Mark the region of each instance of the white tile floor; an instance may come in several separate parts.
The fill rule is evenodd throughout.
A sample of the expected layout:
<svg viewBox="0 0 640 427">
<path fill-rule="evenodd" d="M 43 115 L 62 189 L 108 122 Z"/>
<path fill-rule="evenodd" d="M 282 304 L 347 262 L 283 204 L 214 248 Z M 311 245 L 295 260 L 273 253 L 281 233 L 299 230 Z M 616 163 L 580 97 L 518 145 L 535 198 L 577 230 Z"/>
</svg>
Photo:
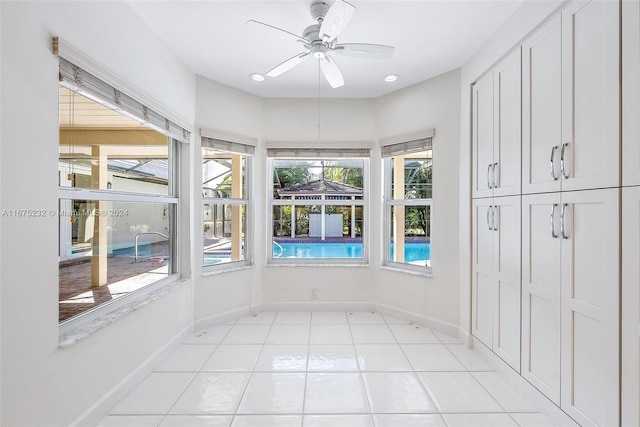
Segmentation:
<svg viewBox="0 0 640 427">
<path fill-rule="evenodd" d="M 215 326 L 194 333 L 103 420 L 100 426 L 209 426 L 302 427 L 505 426 L 546 426 L 554 424 L 476 354 L 454 338 L 390 316 L 368 312 L 263 312 L 228 324 Z"/>
</svg>

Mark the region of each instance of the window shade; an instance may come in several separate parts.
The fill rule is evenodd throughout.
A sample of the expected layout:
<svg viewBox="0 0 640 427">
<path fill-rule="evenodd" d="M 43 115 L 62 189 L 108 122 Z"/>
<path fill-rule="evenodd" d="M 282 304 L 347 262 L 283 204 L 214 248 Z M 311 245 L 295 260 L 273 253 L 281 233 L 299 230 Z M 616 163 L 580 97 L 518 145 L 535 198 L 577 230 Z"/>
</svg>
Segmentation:
<svg viewBox="0 0 640 427">
<path fill-rule="evenodd" d="M 228 152 L 233 153 L 239 153 L 251 156 L 255 154 L 255 146 L 245 144 L 218 139 L 206 137 L 201 137 L 201 143 L 202 147 L 210 148 Z"/>
<path fill-rule="evenodd" d="M 59 56 L 59 79 L 61 84 L 71 90 L 95 101 L 115 111 L 119 112 L 152 128 L 166 135 L 183 142 L 188 142 L 191 133 L 168 118 L 139 102 L 133 98 L 63 58 Z"/>
<path fill-rule="evenodd" d="M 387 145 L 381 147 L 381 154 L 383 158 L 420 152 L 432 149 L 432 137 L 428 137 L 404 142 Z"/>
<path fill-rule="evenodd" d="M 290 158 L 366 158 L 370 157 L 370 148 L 267 148 L 267 157 Z"/>
</svg>

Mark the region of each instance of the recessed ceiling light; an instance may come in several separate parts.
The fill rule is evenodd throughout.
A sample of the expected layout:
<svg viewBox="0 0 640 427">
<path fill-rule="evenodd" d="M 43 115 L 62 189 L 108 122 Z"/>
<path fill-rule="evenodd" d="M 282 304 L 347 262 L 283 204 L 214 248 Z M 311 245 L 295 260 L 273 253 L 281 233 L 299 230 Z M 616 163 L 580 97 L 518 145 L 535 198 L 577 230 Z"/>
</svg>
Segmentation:
<svg viewBox="0 0 640 427">
<path fill-rule="evenodd" d="M 254 81 L 261 82 L 265 80 L 265 76 L 259 73 L 253 73 L 249 75 Z"/>
<path fill-rule="evenodd" d="M 389 74 L 384 77 L 384 81 L 389 83 L 394 82 L 399 78 L 399 75 L 395 74 Z"/>
</svg>

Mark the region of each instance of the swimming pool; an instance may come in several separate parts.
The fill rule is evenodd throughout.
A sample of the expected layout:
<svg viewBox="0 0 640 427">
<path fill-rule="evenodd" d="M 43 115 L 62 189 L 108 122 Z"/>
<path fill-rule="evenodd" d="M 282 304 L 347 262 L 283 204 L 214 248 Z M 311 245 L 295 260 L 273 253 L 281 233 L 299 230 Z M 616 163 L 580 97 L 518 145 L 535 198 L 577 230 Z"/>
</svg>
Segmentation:
<svg viewBox="0 0 640 427">
<path fill-rule="evenodd" d="M 279 243 L 282 250 L 276 245 L 274 245 L 274 258 L 363 258 L 363 243 Z M 405 262 L 421 261 L 430 259 L 430 243 L 405 243 Z M 391 248 L 391 257 L 393 257 L 394 249 L 392 243 Z"/>
<path fill-rule="evenodd" d="M 273 254 L 274 258 L 363 258 L 363 243 L 280 243 L 274 245 Z M 430 243 L 405 243 L 405 262 L 425 261 L 430 259 Z M 229 253 L 220 252 L 220 253 L 204 254 L 204 265 L 212 265 L 231 261 Z M 392 243 L 390 251 L 390 259 L 394 257 L 394 246 Z"/>
</svg>

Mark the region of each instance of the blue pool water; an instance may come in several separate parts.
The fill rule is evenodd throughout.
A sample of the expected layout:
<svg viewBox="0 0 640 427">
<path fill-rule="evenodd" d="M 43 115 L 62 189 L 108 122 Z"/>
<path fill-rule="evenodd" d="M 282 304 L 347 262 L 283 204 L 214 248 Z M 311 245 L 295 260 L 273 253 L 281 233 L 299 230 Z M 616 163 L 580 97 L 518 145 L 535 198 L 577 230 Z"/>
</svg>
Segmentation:
<svg viewBox="0 0 640 427">
<path fill-rule="evenodd" d="M 363 258 L 363 243 L 280 243 L 279 246 L 282 247 L 282 253 L 278 246 L 274 244 L 274 258 Z M 405 243 L 405 262 L 424 261 L 430 259 L 430 243 Z M 230 261 L 229 254 L 218 253 L 220 254 L 206 254 L 204 257 L 204 265 L 211 265 Z M 394 246 L 392 243 L 390 258 L 394 257 Z"/>
<path fill-rule="evenodd" d="M 363 243 L 281 243 L 280 245 L 283 249 L 282 255 L 278 247 L 274 244 L 274 257 L 279 258 L 362 258 L 363 254 Z M 417 261 L 430 259 L 430 243 L 405 243 L 405 262 Z M 392 243 L 391 248 L 391 257 L 393 257 L 394 249 Z"/>
</svg>

